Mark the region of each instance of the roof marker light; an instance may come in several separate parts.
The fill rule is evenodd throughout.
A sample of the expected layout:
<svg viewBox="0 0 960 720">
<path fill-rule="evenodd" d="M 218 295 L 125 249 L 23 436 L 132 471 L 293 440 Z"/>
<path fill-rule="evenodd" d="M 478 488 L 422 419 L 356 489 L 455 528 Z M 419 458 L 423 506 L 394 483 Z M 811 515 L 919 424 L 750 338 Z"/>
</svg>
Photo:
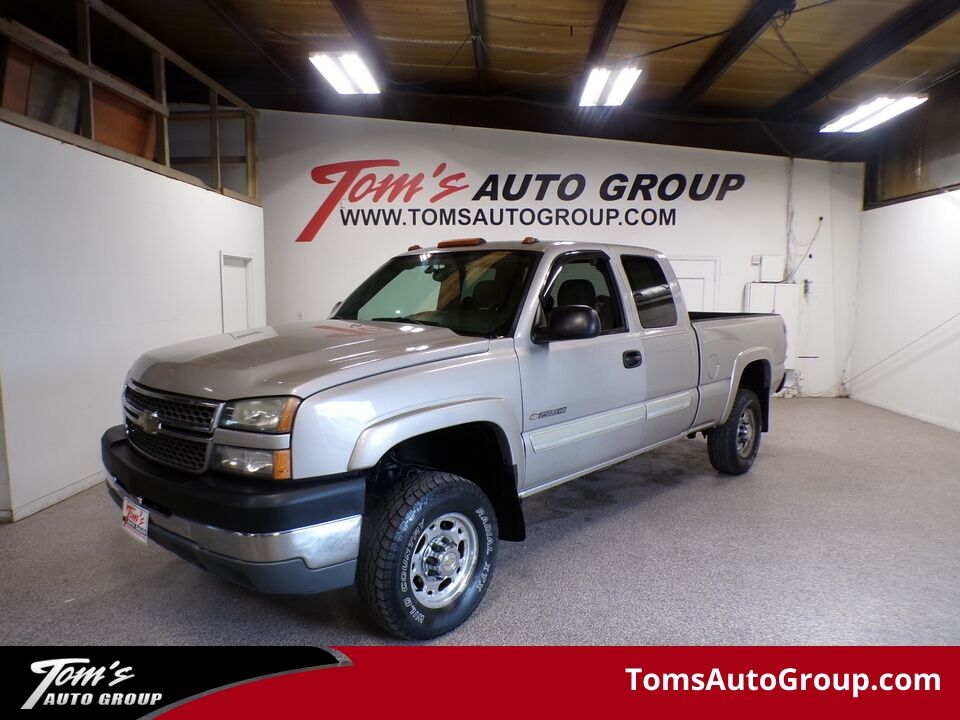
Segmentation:
<svg viewBox="0 0 960 720">
<path fill-rule="evenodd" d="M 478 238 L 467 238 L 442 241 L 437 244 L 437 248 L 446 248 L 455 247 L 474 246 L 487 243 L 485 239 L 477 237 Z"/>
</svg>

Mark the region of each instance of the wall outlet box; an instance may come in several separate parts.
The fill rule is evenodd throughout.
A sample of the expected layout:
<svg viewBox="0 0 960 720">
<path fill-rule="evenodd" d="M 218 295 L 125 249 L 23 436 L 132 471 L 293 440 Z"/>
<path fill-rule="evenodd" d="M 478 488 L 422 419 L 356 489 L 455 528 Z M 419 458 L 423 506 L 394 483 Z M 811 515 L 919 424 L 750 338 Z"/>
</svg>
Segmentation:
<svg viewBox="0 0 960 720">
<path fill-rule="evenodd" d="M 786 255 L 762 255 L 760 265 L 760 282 L 781 282 L 784 278 L 786 266 Z"/>
</svg>

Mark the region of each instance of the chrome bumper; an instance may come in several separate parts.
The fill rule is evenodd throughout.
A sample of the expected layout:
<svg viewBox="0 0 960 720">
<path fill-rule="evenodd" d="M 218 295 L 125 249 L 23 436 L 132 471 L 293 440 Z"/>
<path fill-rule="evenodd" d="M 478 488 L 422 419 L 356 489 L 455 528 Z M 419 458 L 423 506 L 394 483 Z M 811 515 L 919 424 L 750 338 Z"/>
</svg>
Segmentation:
<svg viewBox="0 0 960 720">
<path fill-rule="evenodd" d="M 152 510 L 150 514 L 150 524 L 191 543 L 206 551 L 248 563 L 273 563 L 299 559 L 311 570 L 328 567 L 358 558 L 362 516 L 356 515 L 309 526 L 271 533 L 241 533 L 200 523 L 173 515 L 164 515 Z M 137 505 L 143 505 L 143 499 L 127 492 L 109 473 L 105 481 L 109 490 L 121 499 L 126 498 Z"/>
</svg>

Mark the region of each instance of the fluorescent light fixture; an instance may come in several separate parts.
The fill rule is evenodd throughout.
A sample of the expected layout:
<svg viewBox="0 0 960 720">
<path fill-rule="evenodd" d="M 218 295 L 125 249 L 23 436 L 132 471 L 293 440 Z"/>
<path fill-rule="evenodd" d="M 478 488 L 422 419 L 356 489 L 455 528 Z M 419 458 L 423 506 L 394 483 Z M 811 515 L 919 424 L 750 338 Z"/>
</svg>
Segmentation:
<svg viewBox="0 0 960 720">
<path fill-rule="evenodd" d="M 851 133 L 858 133 L 872 128 L 918 106 L 927 100 L 927 96 L 902 96 L 898 97 L 880 96 L 859 106 L 853 110 L 835 119 L 821 128 L 819 132 L 826 133 L 842 132 Z"/>
<path fill-rule="evenodd" d="M 605 87 L 610 74 L 610 69 L 597 67 L 592 69 L 583 90 L 579 104 L 581 107 L 592 106 L 596 106 Z"/>
<path fill-rule="evenodd" d="M 309 56 L 310 61 L 336 91 L 340 94 L 379 94 L 380 91 L 372 75 L 360 56 L 353 51 L 335 56 L 325 53 L 314 53 Z"/>
<path fill-rule="evenodd" d="M 640 69 L 633 67 L 625 67 L 615 70 L 603 67 L 593 67 L 584 86 L 579 105 L 583 107 L 596 106 L 600 104 L 607 106 L 617 106 L 622 105 L 641 73 Z"/>
<path fill-rule="evenodd" d="M 340 61 L 351 79 L 362 94 L 379 94 L 380 91 L 373 77 L 364 63 L 358 54 L 352 52 L 340 55 Z"/>
<path fill-rule="evenodd" d="M 614 78 L 612 87 L 611 87 L 603 104 L 606 106 L 621 106 L 642 72 L 639 68 L 622 68 Z"/>
</svg>

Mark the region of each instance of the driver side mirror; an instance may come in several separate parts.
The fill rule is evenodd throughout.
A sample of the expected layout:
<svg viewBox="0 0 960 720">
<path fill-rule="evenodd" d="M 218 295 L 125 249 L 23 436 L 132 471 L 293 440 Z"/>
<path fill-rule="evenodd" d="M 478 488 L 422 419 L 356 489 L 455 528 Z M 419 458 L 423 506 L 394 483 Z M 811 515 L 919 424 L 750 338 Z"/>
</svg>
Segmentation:
<svg viewBox="0 0 960 720">
<path fill-rule="evenodd" d="M 584 305 L 571 305 L 554 308 L 549 314 L 548 323 L 540 326 L 535 329 L 531 339 L 534 343 L 543 344 L 556 341 L 593 338 L 599 336 L 601 329 L 599 317 L 595 309 Z"/>
</svg>

